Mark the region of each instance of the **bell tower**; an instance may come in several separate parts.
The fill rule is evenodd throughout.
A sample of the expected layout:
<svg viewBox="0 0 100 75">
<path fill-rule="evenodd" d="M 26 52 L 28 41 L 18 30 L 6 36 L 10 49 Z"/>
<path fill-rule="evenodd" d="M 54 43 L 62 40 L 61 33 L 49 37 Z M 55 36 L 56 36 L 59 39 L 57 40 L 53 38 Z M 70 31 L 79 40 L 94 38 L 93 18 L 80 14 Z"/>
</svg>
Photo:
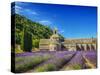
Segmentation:
<svg viewBox="0 0 100 75">
<path fill-rule="evenodd" d="M 54 51 L 61 50 L 61 46 L 60 39 L 59 35 L 57 31 L 58 31 L 56 27 L 55 29 L 54 27 L 53 34 L 50 38 L 50 51 Z"/>
</svg>

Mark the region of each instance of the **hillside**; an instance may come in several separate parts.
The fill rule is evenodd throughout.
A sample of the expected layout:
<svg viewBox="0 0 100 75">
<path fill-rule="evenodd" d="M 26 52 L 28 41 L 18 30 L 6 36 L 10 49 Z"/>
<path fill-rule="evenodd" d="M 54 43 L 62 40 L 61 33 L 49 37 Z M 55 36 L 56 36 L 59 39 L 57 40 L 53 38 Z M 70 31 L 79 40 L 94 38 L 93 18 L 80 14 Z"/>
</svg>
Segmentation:
<svg viewBox="0 0 100 75">
<path fill-rule="evenodd" d="M 16 34 L 15 33 L 16 37 L 15 41 L 16 39 L 16 44 L 19 44 L 20 45 L 22 40 L 24 39 L 22 39 L 23 35 L 23 31 L 25 30 L 25 32 L 30 33 L 32 36 L 32 47 L 34 48 L 38 48 L 39 46 L 39 40 L 41 39 L 45 39 L 49 38 L 52 34 L 53 33 L 52 29 L 48 26 L 40 24 L 41 23 L 34 22 L 30 20 L 23 16 L 16 14 L 11 16 L 13 22 L 14 20 L 15 22 L 15 32 Z M 61 40 L 64 38 L 59 34 L 61 36 Z M 15 17 L 15 21 L 14 19 Z"/>
</svg>

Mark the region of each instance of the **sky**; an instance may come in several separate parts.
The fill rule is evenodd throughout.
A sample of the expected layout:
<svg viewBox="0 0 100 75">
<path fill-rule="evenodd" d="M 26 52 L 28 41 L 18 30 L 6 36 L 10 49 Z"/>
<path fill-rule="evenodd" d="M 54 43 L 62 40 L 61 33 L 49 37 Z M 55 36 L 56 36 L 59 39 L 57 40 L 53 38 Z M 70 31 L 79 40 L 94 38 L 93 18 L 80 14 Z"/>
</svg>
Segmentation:
<svg viewBox="0 0 100 75">
<path fill-rule="evenodd" d="M 65 37 L 66 38 L 89 38 L 94 37 L 94 39 L 97 35 L 97 7 L 83 6 L 70 5 L 48 4 L 35 3 L 23 2 L 17 2 L 14 4 L 16 5 L 11 8 L 14 9 L 15 9 L 15 13 L 22 15 L 26 17 L 34 22 L 38 22 L 44 25 L 50 26 L 52 29 L 56 28 L 58 29 L 58 33 L 59 33 Z"/>
</svg>

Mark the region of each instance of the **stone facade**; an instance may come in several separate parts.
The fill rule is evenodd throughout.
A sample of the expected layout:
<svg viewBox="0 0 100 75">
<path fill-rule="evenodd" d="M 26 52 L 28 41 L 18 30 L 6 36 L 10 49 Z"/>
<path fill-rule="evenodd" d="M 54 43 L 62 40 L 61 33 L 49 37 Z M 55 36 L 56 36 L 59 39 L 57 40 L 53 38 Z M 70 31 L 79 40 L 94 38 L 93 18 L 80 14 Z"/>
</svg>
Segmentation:
<svg viewBox="0 0 100 75">
<path fill-rule="evenodd" d="M 80 51 L 83 50 L 85 51 L 90 50 L 97 50 L 97 42 L 96 38 L 88 38 L 82 39 L 84 38 L 80 39 L 65 39 L 65 42 L 64 40 L 63 44 L 65 48 L 66 49 L 71 51 L 72 50 L 76 50 L 74 51 L 78 50 Z"/>
<path fill-rule="evenodd" d="M 74 51 L 78 50 L 79 51 L 83 51 L 81 50 L 85 51 L 90 50 L 88 51 L 93 50 L 97 50 L 97 39 L 95 38 L 89 38 L 75 39 L 65 39 L 63 43 L 62 41 L 61 43 L 60 38 L 57 32 L 57 30 L 56 28 L 53 32 L 53 35 L 49 38 L 51 39 L 40 39 L 39 48 L 41 50 L 55 51 L 63 50 Z"/>
</svg>

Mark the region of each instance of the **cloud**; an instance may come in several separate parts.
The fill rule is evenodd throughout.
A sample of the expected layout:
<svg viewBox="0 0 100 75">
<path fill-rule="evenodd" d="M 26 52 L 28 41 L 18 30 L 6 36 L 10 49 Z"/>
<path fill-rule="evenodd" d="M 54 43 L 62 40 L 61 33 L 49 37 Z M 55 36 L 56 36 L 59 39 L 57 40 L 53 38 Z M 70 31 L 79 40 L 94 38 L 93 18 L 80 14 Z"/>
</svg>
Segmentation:
<svg viewBox="0 0 100 75">
<path fill-rule="evenodd" d="M 23 8 L 19 6 L 16 5 L 11 8 L 12 12 L 14 12 L 18 14 L 22 12 Z"/>
<path fill-rule="evenodd" d="M 63 30 L 59 31 L 62 33 L 65 31 Z"/>
<path fill-rule="evenodd" d="M 26 12 L 31 14 L 34 15 L 38 15 L 38 13 L 37 12 L 30 9 L 25 9 Z"/>
<path fill-rule="evenodd" d="M 47 20 L 42 20 L 38 22 L 45 25 L 50 25 L 51 23 L 51 21 Z"/>
<path fill-rule="evenodd" d="M 34 10 L 32 13 L 31 11 L 31 14 L 36 15 L 38 15 L 38 12 L 37 14 Z"/>
<path fill-rule="evenodd" d="M 59 30 L 60 33 L 64 33 L 66 31 L 62 30 Z"/>
<path fill-rule="evenodd" d="M 15 8 L 16 9 L 20 9 L 20 10 L 24 8 L 21 7 L 16 5 Z"/>
<path fill-rule="evenodd" d="M 35 11 L 31 9 L 21 7 L 21 6 L 16 5 L 16 6 L 11 8 L 12 11 L 16 10 L 15 11 L 15 13 L 20 14 L 20 13 L 24 13 L 33 15 L 37 15 L 39 14 Z"/>
<path fill-rule="evenodd" d="M 21 10 L 24 8 L 21 7 L 16 5 L 12 7 L 11 10 L 12 14 L 18 13 L 16 14 L 18 14 L 22 12 Z"/>
</svg>

